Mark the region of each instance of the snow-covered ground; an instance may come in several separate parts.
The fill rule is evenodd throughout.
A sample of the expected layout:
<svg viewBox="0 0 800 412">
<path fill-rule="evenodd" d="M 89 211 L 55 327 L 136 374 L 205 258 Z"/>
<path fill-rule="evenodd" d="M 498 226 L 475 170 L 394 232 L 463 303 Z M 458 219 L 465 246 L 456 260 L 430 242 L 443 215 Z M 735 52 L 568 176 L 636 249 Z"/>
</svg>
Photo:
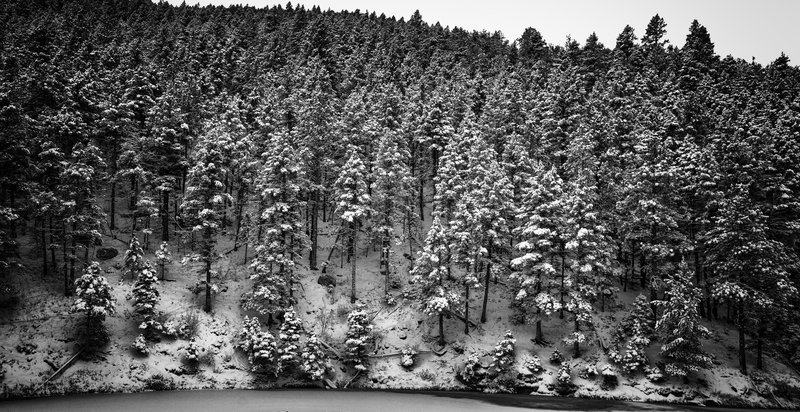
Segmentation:
<svg viewBox="0 0 800 412">
<path fill-rule="evenodd" d="M 152 346 L 149 356 L 140 356 L 130 347 L 139 332 L 130 295 L 134 282 L 121 279 L 122 258 L 130 235 L 118 234 L 118 239 L 104 237 L 104 245 L 119 249 L 117 257 L 100 263 L 116 297 L 117 313 L 105 320 L 112 340 L 99 359 L 79 360 L 49 384 L 43 382 L 75 352 L 79 315 L 68 314 L 73 298 L 63 297 L 63 280 L 58 277 L 41 278 L 38 250 L 30 237 L 20 238 L 23 267 L 10 279 L 21 293 L 17 307 L 0 311 L 0 357 L 6 373 L 0 387 L 4 396 L 25 396 L 72 392 L 131 392 L 153 387 L 147 380 L 158 374 L 175 382 L 176 388 L 249 388 L 304 384 L 288 376 L 276 382 L 250 374 L 246 356 L 234 349 L 244 315 L 254 315 L 241 310 L 240 297 L 252 287 L 244 260 L 244 248 L 227 254 L 216 264 L 222 291 L 215 297 L 213 313 L 202 312 L 203 292 L 196 295 L 188 289 L 202 280 L 196 268 L 180 264 L 180 249 L 173 247 L 173 262 L 166 268 L 168 281 L 160 283 L 161 300 L 158 307 L 172 319 L 194 311 L 199 317 L 198 343 L 207 353 L 197 373 L 191 373 L 183 360 L 187 340 L 166 338 Z M 798 375 L 782 363 L 766 356 L 765 371 L 743 376 L 737 369 L 735 330 L 724 324 L 707 324 L 714 334 L 705 346 L 715 357 L 714 368 L 702 371 L 688 383 L 675 379 L 656 384 L 641 375 L 619 375 L 619 384 L 613 391 L 600 389 L 600 378 L 580 378 L 581 372 L 592 364 L 598 369 L 609 362 L 596 337 L 607 341 L 625 313 L 625 309 L 639 292 L 621 293 L 614 308 L 595 315 L 596 332 L 583 347 L 583 357 L 572 360 L 571 349 L 560 340 L 569 333 L 570 322 L 560 322 L 557 315 L 544 324 L 544 336 L 552 343 L 542 346 L 532 343 L 532 326 L 512 324 L 506 284 L 491 284 L 487 321 L 465 335 L 463 322 L 455 318 L 446 319 L 445 332 L 449 347 L 442 356 L 429 352 L 438 335 L 438 323 L 423 314 L 417 301 L 403 297 L 413 295 L 408 273 L 407 246 L 398 246 L 393 258 L 397 284 L 391 291 L 398 303 L 388 307 L 384 302 L 384 280 L 379 271 L 379 252 L 361 248 L 358 257 L 358 297 L 373 315 L 375 343 L 368 373 L 349 383 L 351 387 L 393 389 L 468 389 L 456 379 L 456 367 L 470 352 L 488 353 L 509 329 L 516 339 L 517 364 L 534 355 L 541 357 L 544 370 L 525 391 L 551 395 L 559 367 L 548 362 L 551 353 L 558 348 L 570 363 L 577 396 L 646 401 L 796 407 L 800 404 L 771 396 L 769 383 L 780 379 L 800 386 Z M 349 264 L 342 266 L 336 252 L 327 270 L 337 279 L 333 292 L 316 282 L 321 272 L 303 269 L 296 310 L 307 331 L 313 331 L 341 353 L 350 307 Z M 417 363 L 410 370 L 400 366 L 399 352 L 406 346 L 418 350 Z M 350 381 L 353 373 L 335 361 L 332 381 L 340 388 Z M 333 241 L 332 236 L 320 237 L 320 261 L 325 261 Z M 482 295 L 475 292 L 470 312 L 477 323 Z M 225 253 L 233 248 L 229 236 L 219 243 L 218 250 Z M 658 343 L 653 343 L 647 352 L 652 363 L 657 359 Z M 145 257 L 151 260 L 158 243 L 152 240 Z M 333 229 L 322 223 L 320 232 L 331 233 Z"/>
</svg>

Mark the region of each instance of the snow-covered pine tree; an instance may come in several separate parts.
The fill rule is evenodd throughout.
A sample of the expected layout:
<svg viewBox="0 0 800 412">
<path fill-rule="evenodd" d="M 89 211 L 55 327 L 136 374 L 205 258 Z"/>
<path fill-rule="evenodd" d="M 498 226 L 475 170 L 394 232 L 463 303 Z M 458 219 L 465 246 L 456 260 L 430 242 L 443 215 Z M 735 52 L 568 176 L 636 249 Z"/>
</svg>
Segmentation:
<svg viewBox="0 0 800 412">
<path fill-rule="evenodd" d="M 305 243 L 305 239 L 302 229 L 301 211 L 304 205 L 300 197 L 301 185 L 304 181 L 304 173 L 299 156 L 288 135 L 282 132 L 276 132 L 271 139 L 271 144 L 263 156 L 263 166 L 258 175 L 256 189 L 263 207 L 259 220 L 259 230 L 263 238 L 257 239 L 256 256 L 251 266 L 254 270 L 250 278 L 254 281 L 254 289 L 245 305 L 262 313 L 271 315 L 275 310 L 285 308 L 293 303 L 293 285 L 297 281 L 296 266 Z"/>
<path fill-rule="evenodd" d="M 562 304 L 552 292 L 558 285 L 558 271 L 554 265 L 559 256 L 557 246 L 562 244 L 561 238 L 565 235 L 564 220 L 562 208 L 564 184 L 554 168 L 545 170 L 542 165 L 537 165 L 534 175 L 529 179 L 523 190 L 523 202 L 517 219 L 520 225 L 515 231 L 517 237 L 522 240 L 515 246 L 523 254 L 510 262 L 515 271 L 512 276 L 517 283 L 519 289 L 515 298 L 527 312 L 526 315 L 535 321 L 535 341 L 544 342 L 541 324 L 543 319 L 561 308 Z"/>
<path fill-rule="evenodd" d="M 448 238 L 439 216 L 435 215 L 425 241 L 425 246 L 418 254 L 411 272 L 413 281 L 421 286 L 420 298 L 424 306 L 424 311 L 427 315 L 438 317 L 439 331 L 439 345 L 443 347 L 445 343 L 444 328 L 444 316 L 454 310 L 459 302 L 459 295 L 456 290 L 456 286 L 449 273 L 449 269 L 445 264 L 445 259 L 448 254 Z"/>
<path fill-rule="evenodd" d="M 470 142 L 468 157 L 469 167 L 465 175 L 466 189 L 465 195 L 458 201 L 452 223 L 454 233 L 457 238 L 453 249 L 457 251 L 461 261 L 469 265 L 474 273 L 475 278 L 479 278 L 481 269 L 485 269 L 484 280 L 484 293 L 480 322 L 485 322 L 487 318 L 488 291 L 493 264 L 498 263 L 495 267 L 496 272 L 500 266 L 501 257 L 505 255 L 510 238 L 510 229 L 508 221 L 513 212 L 513 188 L 497 160 L 496 153 L 473 128 L 474 124 L 467 117 L 462 132 Z"/>
<path fill-rule="evenodd" d="M 279 338 L 278 347 L 278 365 L 277 367 L 278 373 L 288 370 L 296 365 L 299 354 L 299 348 L 298 344 L 303 328 L 301 320 L 297 316 L 293 307 L 288 307 L 284 313 L 284 319 L 280 327 L 278 338 Z"/>
<path fill-rule="evenodd" d="M 660 353 L 666 364 L 664 371 L 669 375 L 686 377 L 691 373 L 710 366 L 712 361 L 711 356 L 703 350 L 701 340 L 710 337 L 710 331 L 700 323 L 700 317 L 698 311 L 702 297 L 701 291 L 692 285 L 692 275 L 684 263 L 673 276 L 665 280 L 665 295 L 664 300 L 655 301 L 662 310 L 660 318 L 656 321 L 655 332 L 663 342 Z"/>
<path fill-rule="evenodd" d="M 145 262 L 138 274 L 133 290 L 135 312 L 142 319 L 139 327 L 146 340 L 154 340 L 157 333 L 161 330 L 161 326 L 156 319 L 156 306 L 161 295 L 157 289 L 158 279 L 155 272 L 149 262 Z"/>
<path fill-rule="evenodd" d="M 331 367 L 331 366 L 326 353 L 319 339 L 316 334 L 312 333 L 308 337 L 302 352 L 300 355 L 302 362 L 301 366 L 303 370 L 309 377 L 313 381 L 320 381 Z"/>
<path fill-rule="evenodd" d="M 130 276 L 131 280 L 135 280 L 145 266 L 144 253 L 136 235 L 134 234 L 131 238 L 128 248 L 124 254 L 123 259 L 123 271 L 122 276 L 123 280 L 126 276 Z"/>
<path fill-rule="evenodd" d="M 409 153 L 397 143 L 395 134 L 386 127 L 379 140 L 372 173 L 373 185 L 372 203 L 374 211 L 374 224 L 373 229 L 381 240 L 381 256 L 380 269 L 384 271 L 385 283 L 384 292 L 388 299 L 391 268 L 389 263 L 391 255 L 393 240 L 398 236 L 395 234 L 396 226 L 412 216 L 414 209 L 414 180 L 407 167 Z M 412 241 L 408 235 L 408 242 Z"/>
<path fill-rule="evenodd" d="M 598 200 L 596 188 L 589 176 L 581 175 L 569 184 L 568 194 L 565 200 L 567 223 L 569 228 L 565 247 L 569 254 L 569 299 L 564 308 L 573 315 L 574 331 L 565 341 L 574 345 L 574 357 L 580 357 L 580 344 L 586 340 L 582 327 L 592 324 L 592 303 L 602 291 L 601 289 L 611 273 L 612 252 L 612 243 L 605 234 L 606 230 L 601 221 L 595 205 Z"/>
<path fill-rule="evenodd" d="M 640 293 L 634 301 L 630 312 L 621 324 L 619 329 L 615 332 L 615 339 L 620 342 L 627 339 L 624 351 L 620 348 L 615 348 L 610 355 L 611 359 L 618 364 L 627 372 L 632 373 L 642 368 L 648 364 L 648 360 L 645 350 L 650 345 L 652 336 L 654 331 L 655 321 L 654 316 L 647 297 Z"/>
<path fill-rule="evenodd" d="M 756 325 L 762 313 L 769 310 L 779 311 L 785 310 L 787 297 L 797 296 L 797 289 L 790 281 L 787 269 L 791 261 L 788 249 L 783 243 L 770 238 L 768 225 L 769 217 L 748 195 L 750 184 L 739 184 L 732 188 L 730 197 L 717 202 L 721 210 L 715 220 L 715 225 L 706 235 L 706 249 L 708 253 L 708 263 L 716 276 L 712 292 L 714 298 L 729 302 L 735 310 L 735 322 L 738 329 L 739 359 L 741 372 L 747 375 L 747 368 L 745 352 L 745 331 Z"/>
<path fill-rule="evenodd" d="M 100 230 L 105 220 L 105 214 L 97 201 L 97 186 L 104 177 L 105 163 L 101 156 L 100 150 L 92 143 L 76 143 L 72 148 L 71 154 L 60 174 L 60 194 L 64 207 L 64 226 L 66 233 L 64 240 L 70 240 L 69 249 L 70 253 L 69 258 L 64 260 L 69 264 L 68 276 L 71 283 L 75 279 L 76 263 L 82 263 L 84 268 L 89 265 L 89 251 L 102 239 Z M 84 248 L 82 258 L 78 256 L 78 247 Z"/>
<path fill-rule="evenodd" d="M 367 360 L 367 346 L 372 340 L 371 334 L 373 327 L 370 322 L 369 316 L 363 304 L 358 304 L 348 316 L 348 329 L 345 338 L 346 353 L 345 354 L 345 362 L 353 365 L 356 370 L 361 371 L 365 371 L 368 365 Z"/>
<path fill-rule="evenodd" d="M 496 344 L 492 356 L 492 360 L 489 369 L 498 375 L 511 371 L 515 362 L 515 348 L 516 340 L 510 330 L 505 333 L 503 338 Z"/>
<path fill-rule="evenodd" d="M 225 144 L 226 139 L 220 128 L 213 128 L 200 137 L 193 159 L 193 163 L 187 174 L 187 183 L 186 192 L 181 207 L 185 221 L 189 224 L 194 235 L 200 235 L 200 252 L 196 259 L 204 263 L 205 285 L 206 292 L 204 310 L 209 313 L 212 308 L 211 298 L 212 288 L 211 282 L 212 272 L 211 267 L 217 256 L 214 249 L 217 242 L 217 237 L 222 225 L 225 204 L 231 201 L 231 196 L 225 192 L 224 178 L 227 172 L 225 168 L 226 161 L 225 154 L 226 148 L 221 146 Z"/>
<path fill-rule="evenodd" d="M 351 303 L 356 303 L 356 271 L 358 236 L 359 226 L 372 215 L 371 200 L 367 192 L 366 169 L 355 148 L 351 148 L 347 162 L 343 166 L 334 186 L 334 190 L 336 197 L 336 208 L 335 212 L 341 220 L 341 232 L 348 241 L 351 266 L 351 292 L 350 299 Z"/>
<path fill-rule="evenodd" d="M 77 298 L 72 307 L 73 311 L 86 313 L 85 324 L 85 336 L 87 343 L 92 346 L 100 346 L 108 342 L 109 338 L 103 322 L 107 316 L 115 313 L 114 299 L 111 293 L 111 289 L 105 277 L 101 275 L 101 269 L 99 263 L 93 261 L 84 271 L 83 275 L 75 281 L 75 289 Z"/>
</svg>

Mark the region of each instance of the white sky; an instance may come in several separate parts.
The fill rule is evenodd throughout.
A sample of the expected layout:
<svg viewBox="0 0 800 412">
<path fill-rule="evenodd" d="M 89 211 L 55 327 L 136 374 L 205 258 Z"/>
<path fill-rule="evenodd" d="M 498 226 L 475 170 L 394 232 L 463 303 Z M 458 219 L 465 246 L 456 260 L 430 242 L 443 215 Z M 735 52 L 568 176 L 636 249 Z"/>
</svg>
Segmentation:
<svg viewBox="0 0 800 412">
<path fill-rule="evenodd" d="M 723 57 L 729 54 L 748 61 L 753 57 L 762 64 L 767 64 L 784 52 L 791 60 L 790 65 L 800 65 L 800 0 L 515 0 L 408 0 L 398 1 L 376 0 L 294 0 L 293 5 L 303 4 L 308 8 L 318 4 L 322 9 L 374 11 L 378 14 L 409 18 L 417 8 L 425 21 L 432 24 L 438 21 L 442 26 L 459 27 L 469 30 L 501 31 L 510 42 L 517 39 L 527 27 L 533 27 L 540 31 L 548 43 L 563 44 L 568 34 L 582 44 L 592 31 L 596 32 L 602 42 L 609 48 L 613 48 L 617 36 L 627 23 L 631 25 L 640 39 L 650 19 L 657 12 L 667 22 L 667 36 L 672 45 L 683 46 L 690 22 L 695 18 L 708 29 L 717 53 Z M 285 5 L 287 1 L 253 0 L 186 0 L 187 4 L 215 5 L 246 4 L 258 7 L 279 4 Z M 180 4 L 183 0 L 166 0 L 173 4 Z"/>
</svg>

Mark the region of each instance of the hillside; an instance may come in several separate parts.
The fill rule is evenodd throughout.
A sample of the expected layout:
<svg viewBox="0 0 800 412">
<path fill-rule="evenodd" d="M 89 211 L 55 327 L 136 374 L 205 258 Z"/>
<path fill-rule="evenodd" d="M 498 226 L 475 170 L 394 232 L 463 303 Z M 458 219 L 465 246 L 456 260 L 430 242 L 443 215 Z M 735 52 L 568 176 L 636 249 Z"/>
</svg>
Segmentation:
<svg viewBox="0 0 800 412">
<path fill-rule="evenodd" d="M 765 407 L 797 407 L 800 390 L 800 242 L 800 70 L 783 54 L 767 66 L 715 54 L 709 31 L 695 20 L 682 47 L 664 43 L 666 22 L 656 14 L 642 35 L 625 26 L 612 48 L 592 36 L 582 43 L 548 44 L 533 27 L 513 43 L 499 35 L 430 25 L 416 12 L 408 21 L 355 11 L 338 13 L 288 5 L 269 8 L 174 6 L 142 0 L 5 1 L 0 7 L 0 376 L 4 397 L 32 396 L 67 392 L 300 386 L 453 389 Z"/>
</svg>

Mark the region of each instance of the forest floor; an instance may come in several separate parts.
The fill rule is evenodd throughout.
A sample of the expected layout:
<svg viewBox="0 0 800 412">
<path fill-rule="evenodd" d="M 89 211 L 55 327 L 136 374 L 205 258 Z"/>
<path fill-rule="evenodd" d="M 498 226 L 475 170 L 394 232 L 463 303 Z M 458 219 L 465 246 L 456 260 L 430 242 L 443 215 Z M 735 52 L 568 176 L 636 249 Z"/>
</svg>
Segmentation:
<svg viewBox="0 0 800 412">
<path fill-rule="evenodd" d="M 117 313 L 105 320 L 111 339 L 105 351 L 93 359 L 81 359 L 48 384 L 44 382 L 76 352 L 80 315 L 68 314 L 74 298 L 64 297 L 62 278 L 41 276 L 41 254 L 28 229 L 28 235 L 19 237 L 22 266 L 8 279 L 19 292 L 20 302 L 11 309 L 0 309 L 0 360 L 6 375 L 0 386 L 3 396 L 10 397 L 82 392 L 132 392 L 153 388 L 151 377 L 162 375 L 182 389 L 258 388 L 301 385 L 299 380 L 284 376 L 277 382 L 250 373 L 247 358 L 234 348 L 244 315 L 253 315 L 240 309 L 241 296 L 252 288 L 242 246 L 235 251 L 229 236 L 219 243 L 218 251 L 229 252 L 215 265 L 221 290 L 214 298 L 212 313 L 202 312 L 203 292 L 195 294 L 189 289 L 204 279 L 195 266 L 179 262 L 184 251 L 173 247 L 173 262 L 166 267 L 166 280 L 159 285 L 161 296 L 159 307 L 171 320 L 189 312 L 199 315 L 198 343 L 207 351 L 196 373 L 182 360 L 187 340 L 165 339 L 153 344 L 149 356 L 138 355 L 131 345 L 139 332 L 130 296 L 134 281 L 121 278 L 122 258 L 131 234 L 117 233 L 115 238 L 104 236 L 103 245 L 118 248 L 118 256 L 100 263 L 116 297 Z M 335 361 L 333 382 L 340 388 L 346 385 L 357 388 L 460 390 L 468 389 L 456 379 L 456 368 L 470 352 L 488 353 L 509 329 L 516 339 L 517 366 L 533 355 L 539 355 L 545 370 L 535 378 L 538 382 L 524 390 L 528 393 L 556 395 L 553 390 L 559 366 L 546 361 L 557 348 L 571 365 L 577 390 L 573 396 L 640 401 L 759 407 L 799 407 L 800 401 L 781 398 L 772 394 L 782 382 L 800 388 L 800 376 L 789 367 L 766 355 L 764 369 L 744 376 L 737 370 L 736 331 L 724 323 L 705 323 L 714 333 L 704 345 L 715 358 L 713 368 L 701 371 L 687 383 L 675 378 L 655 384 L 642 375 L 619 376 L 619 384 L 614 390 L 601 390 L 599 377 L 582 379 L 580 371 L 593 364 L 598 370 L 609 361 L 600 342 L 607 342 L 639 291 L 622 292 L 612 307 L 594 315 L 595 330 L 583 347 L 583 357 L 573 360 L 571 348 L 562 342 L 572 322 L 560 321 L 557 315 L 544 323 L 544 335 L 552 344 L 534 345 L 532 326 L 513 324 L 507 286 L 501 282 L 490 286 L 487 323 L 478 323 L 482 293 L 474 293 L 470 313 L 477 325 L 465 336 L 463 322 L 455 318 L 445 320 L 445 334 L 448 345 L 442 356 L 429 352 L 438 337 L 438 323 L 422 313 L 418 302 L 410 298 L 407 247 L 396 251 L 393 258 L 395 306 L 384 304 L 384 279 L 379 272 L 379 252 L 360 248 L 358 256 L 358 298 L 373 315 L 375 342 L 368 372 L 349 383 L 353 374 Z M 350 293 L 349 264 L 341 265 L 338 253 L 334 253 L 328 271 L 337 281 L 332 291 L 316 282 L 321 272 L 302 268 L 296 310 L 306 330 L 315 332 L 333 347 L 343 352 Z M 399 352 L 406 346 L 420 351 L 413 369 L 401 367 Z M 324 235 L 320 237 L 319 261 L 324 261 L 333 245 L 333 236 Z M 146 257 L 152 261 L 159 242 L 151 240 Z M 659 346 L 656 342 L 647 350 L 651 361 L 656 360 Z M 334 232 L 327 224 L 319 225 L 322 234 Z"/>
</svg>

